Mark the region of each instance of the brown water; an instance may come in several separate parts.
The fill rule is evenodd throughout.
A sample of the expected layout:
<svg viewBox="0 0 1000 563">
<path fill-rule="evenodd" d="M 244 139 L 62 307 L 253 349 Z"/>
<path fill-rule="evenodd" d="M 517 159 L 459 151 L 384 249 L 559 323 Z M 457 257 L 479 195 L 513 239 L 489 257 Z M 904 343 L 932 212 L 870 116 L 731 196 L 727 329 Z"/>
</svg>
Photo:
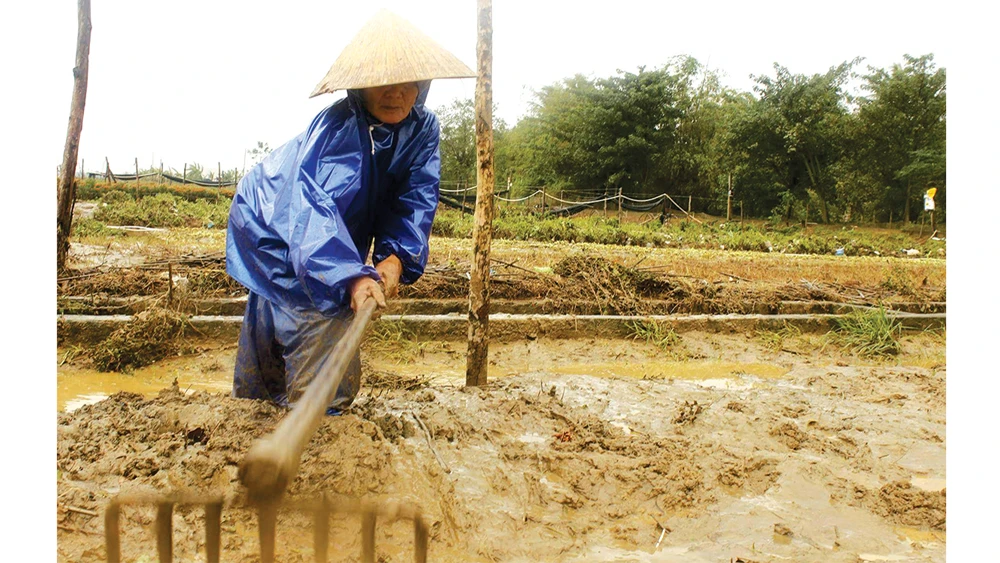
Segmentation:
<svg viewBox="0 0 1000 563">
<path fill-rule="evenodd" d="M 119 391 L 127 391 L 141 394 L 149 397 L 170 386 L 175 379 L 182 390 L 220 392 L 229 392 L 232 388 L 234 353 L 230 350 L 215 350 L 198 355 L 166 359 L 153 365 L 138 369 L 131 373 L 101 372 L 91 369 L 65 364 L 57 368 L 57 410 L 69 412 L 87 404 L 95 403 Z M 66 354 L 61 350 L 58 357 L 63 358 Z"/>
</svg>

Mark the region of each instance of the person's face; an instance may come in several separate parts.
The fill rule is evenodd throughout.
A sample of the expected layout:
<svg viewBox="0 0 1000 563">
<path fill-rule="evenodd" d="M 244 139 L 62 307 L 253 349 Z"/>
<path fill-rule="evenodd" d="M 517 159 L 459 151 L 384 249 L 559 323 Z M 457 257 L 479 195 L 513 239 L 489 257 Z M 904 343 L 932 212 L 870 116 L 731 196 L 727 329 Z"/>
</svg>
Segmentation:
<svg viewBox="0 0 1000 563">
<path fill-rule="evenodd" d="M 362 89 L 361 92 L 365 107 L 375 118 L 387 124 L 397 124 L 408 116 L 416 100 L 418 93 L 418 85 L 414 82 L 398 84 Z"/>
</svg>

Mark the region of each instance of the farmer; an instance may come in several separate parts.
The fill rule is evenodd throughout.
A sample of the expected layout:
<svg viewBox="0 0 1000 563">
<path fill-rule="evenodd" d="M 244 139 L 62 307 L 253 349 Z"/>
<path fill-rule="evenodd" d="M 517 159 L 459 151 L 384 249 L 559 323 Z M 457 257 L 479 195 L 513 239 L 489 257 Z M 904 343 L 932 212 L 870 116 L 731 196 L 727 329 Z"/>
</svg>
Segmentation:
<svg viewBox="0 0 1000 563">
<path fill-rule="evenodd" d="M 240 181 L 230 210 L 226 252 L 227 273 L 250 290 L 238 344 L 233 391 L 235 397 L 265 399 L 286 407 L 293 405 L 349 325 L 364 300 L 374 299 L 380 309 L 396 294 L 399 283 L 414 283 L 422 274 L 428 258 L 428 239 L 438 200 L 440 169 L 438 120 L 424 105 L 431 79 L 475 76 L 465 64 L 398 16 L 383 10 L 364 26 L 338 58 L 310 97 L 345 89 L 347 96 L 320 112 L 303 133 L 272 152 Z M 350 406 L 360 387 L 360 356 L 356 353 L 327 412 L 334 415 Z"/>
</svg>

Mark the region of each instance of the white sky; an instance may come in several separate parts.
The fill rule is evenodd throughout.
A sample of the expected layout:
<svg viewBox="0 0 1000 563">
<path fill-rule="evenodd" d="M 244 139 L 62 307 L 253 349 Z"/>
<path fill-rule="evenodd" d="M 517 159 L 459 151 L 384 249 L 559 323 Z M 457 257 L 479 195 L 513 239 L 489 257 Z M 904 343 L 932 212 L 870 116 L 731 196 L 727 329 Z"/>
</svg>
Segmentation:
<svg viewBox="0 0 1000 563">
<path fill-rule="evenodd" d="M 332 94 L 309 100 L 309 93 L 363 23 L 382 6 L 400 14 L 476 69 L 476 13 L 474 0 L 335 2 L 287 1 L 195 1 L 149 2 L 109 0 L 95 2 L 86 113 L 80 153 L 88 171 L 103 170 L 106 156 L 116 172 L 131 172 L 136 157 L 141 168 L 163 165 L 180 170 L 186 162 L 198 162 L 208 170 L 244 168 L 244 151 L 265 140 L 274 148 L 302 131 L 316 113 L 336 99 Z M 499 115 L 512 125 L 526 110 L 532 90 L 578 73 L 600 77 L 622 70 L 635 71 L 639 65 L 660 66 L 677 54 L 690 54 L 703 63 L 726 74 L 729 86 L 749 91 L 751 74 L 769 74 L 775 61 L 798 73 L 816 73 L 861 55 L 866 63 L 883 68 L 903 60 L 903 54 L 934 54 L 937 65 L 947 68 L 950 57 L 948 37 L 940 32 L 942 16 L 911 2 L 874 2 L 836 10 L 821 2 L 658 2 L 622 0 L 583 10 L 584 2 L 494 1 L 494 96 Z M 60 26 L 63 91 L 71 92 L 75 34 L 75 11 L 64 9 L 52 14 L 52 24 Z M 434 81 L 427 104 L 433 109 L 474 93 L 475 79 Z"/>
<path fill-rule="evenodd" d="M 994 295 L 999 244 L 993 218 L 1000 210 L 996 131 L 1000 130 L 995 73 L 1000 66 L 997 5 L 973 0 L 824 3 L 801 1 L 642 2 L 623 0 L 601 3 L 494 0 L 494 96 L 502 117 L 512 123 L 525 109 L 529 91 L 577 73 L 606 77 L 619 68 L 633 72 L 638 65 L 659 66 L 674 54 L 688 54 L 728 75 L 731 87 L 750 89 L 749 74 L 766 74 L 775 61 L 798 73 L 816 73 L 859 55 L 878 68 L 902 61 L 902 55 L 934 53 L 938 66 L 948 68 L 948 462 L 948 557 L 955 561 L 983 560 L 995 554 L 993 509 L 1000 501 L 995 481 L 998 463 L 995 415 L 1000 386 L 994 352 L 1000 339 L 1000 302 Z M 262 140 L 276 146 L 300 132 L 332 98 L 308 100 L 309 93 L 362 22 L 383 5 L 405 17 L 475 68 L 475 0 L 390 2 L 278 2 L 93 0 L 94 27 L 87 107 L 80 155 L 94 171 L 107 155 L 116 171 L 129 171 L 135 158 L 179 168 L 186 162 L 242 168 L 244 151 Z M 0 513 L 0 528 L 23 541 L 6 547 L 16 560 L 55 560 L 55 416 L 54 322 L 50 315 L 55 281 L 54 172 L 63 155 L 71 95 L 76 36 L 76 0 L 8 2 L 0 13 L 0 161 L 6 193 L 2 225 L 5 257 L 2 285 L 8 322 L 3 323 L 7 408 L 0 411 L 10 453 L 26 456 L 0 471 L 19 510 Z M 474 93 L 474 80 L 436 81 L 428 104 L 433 108 Z"/>
</svg>

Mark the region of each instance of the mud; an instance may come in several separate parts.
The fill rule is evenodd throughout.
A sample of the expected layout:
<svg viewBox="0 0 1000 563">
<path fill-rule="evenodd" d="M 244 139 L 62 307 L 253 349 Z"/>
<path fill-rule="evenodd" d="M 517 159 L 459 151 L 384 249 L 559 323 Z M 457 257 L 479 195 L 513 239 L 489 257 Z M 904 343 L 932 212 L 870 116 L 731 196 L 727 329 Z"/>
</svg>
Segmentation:
<svg viewBox="0 0 1000 563">
<path fill-rule="evenodd" d="M 788 339 L 780 352 L 767 347 L 754 335 L 693 333 L 682 336 L 683 363 L 645 342 L 597 339 L 561 341 L 528 340 L 491 347 L 491 385 L 481 389 L 463 389 L 464 347 L 428 342 L 404 357 L 367 353 L 363 391 L 347 415 L 327 418 L 304 453 L 300 474 L 289 490 L 291 498 L 310 499 L 321 492 L 377 500 L 394 499 L 419 504 L 431 526 L 432 561 L 869 561 L 874 560 L 945 561 L 945 341 L 929 335 L 906 336 L 901 355 L 891 362 L 861 361 L 807 335 Z M 284 413 L 271 405 L 188 388 L 185 372 L 177 369 L 178 384 L 151 395 L 123 392 L 58 415 L 58 549 L 60 561 L 103 561 L 102 510 L 110 495 L 128 491 L 198 491 L 224 494 L 223 561 L 252 561 L 257 558 L 256 525 L 237 479 L 237 466 L 253 440 L 271 430 Z M 154 509 L 129 508 L 123 514 L 123 553 L 129 561 L 155 561 Z M 278 530 L 280 561 L 311 561 L 311 525 L 303 514 L 281 513 Z M 205 556 L 200 509 L 179 508 L 174 518 L 175 560 L 196 561 Z M 406 524 L 379 525 L 376 551 L 381 561 L 411 561 L 412 535 Z M 334 561 L 357 561 L 360 553 L 360 525 L 354 517 L 332 519 Z M 220 348 L 210 360 L 228 368 L 232 349 Z"/>
</svg>

